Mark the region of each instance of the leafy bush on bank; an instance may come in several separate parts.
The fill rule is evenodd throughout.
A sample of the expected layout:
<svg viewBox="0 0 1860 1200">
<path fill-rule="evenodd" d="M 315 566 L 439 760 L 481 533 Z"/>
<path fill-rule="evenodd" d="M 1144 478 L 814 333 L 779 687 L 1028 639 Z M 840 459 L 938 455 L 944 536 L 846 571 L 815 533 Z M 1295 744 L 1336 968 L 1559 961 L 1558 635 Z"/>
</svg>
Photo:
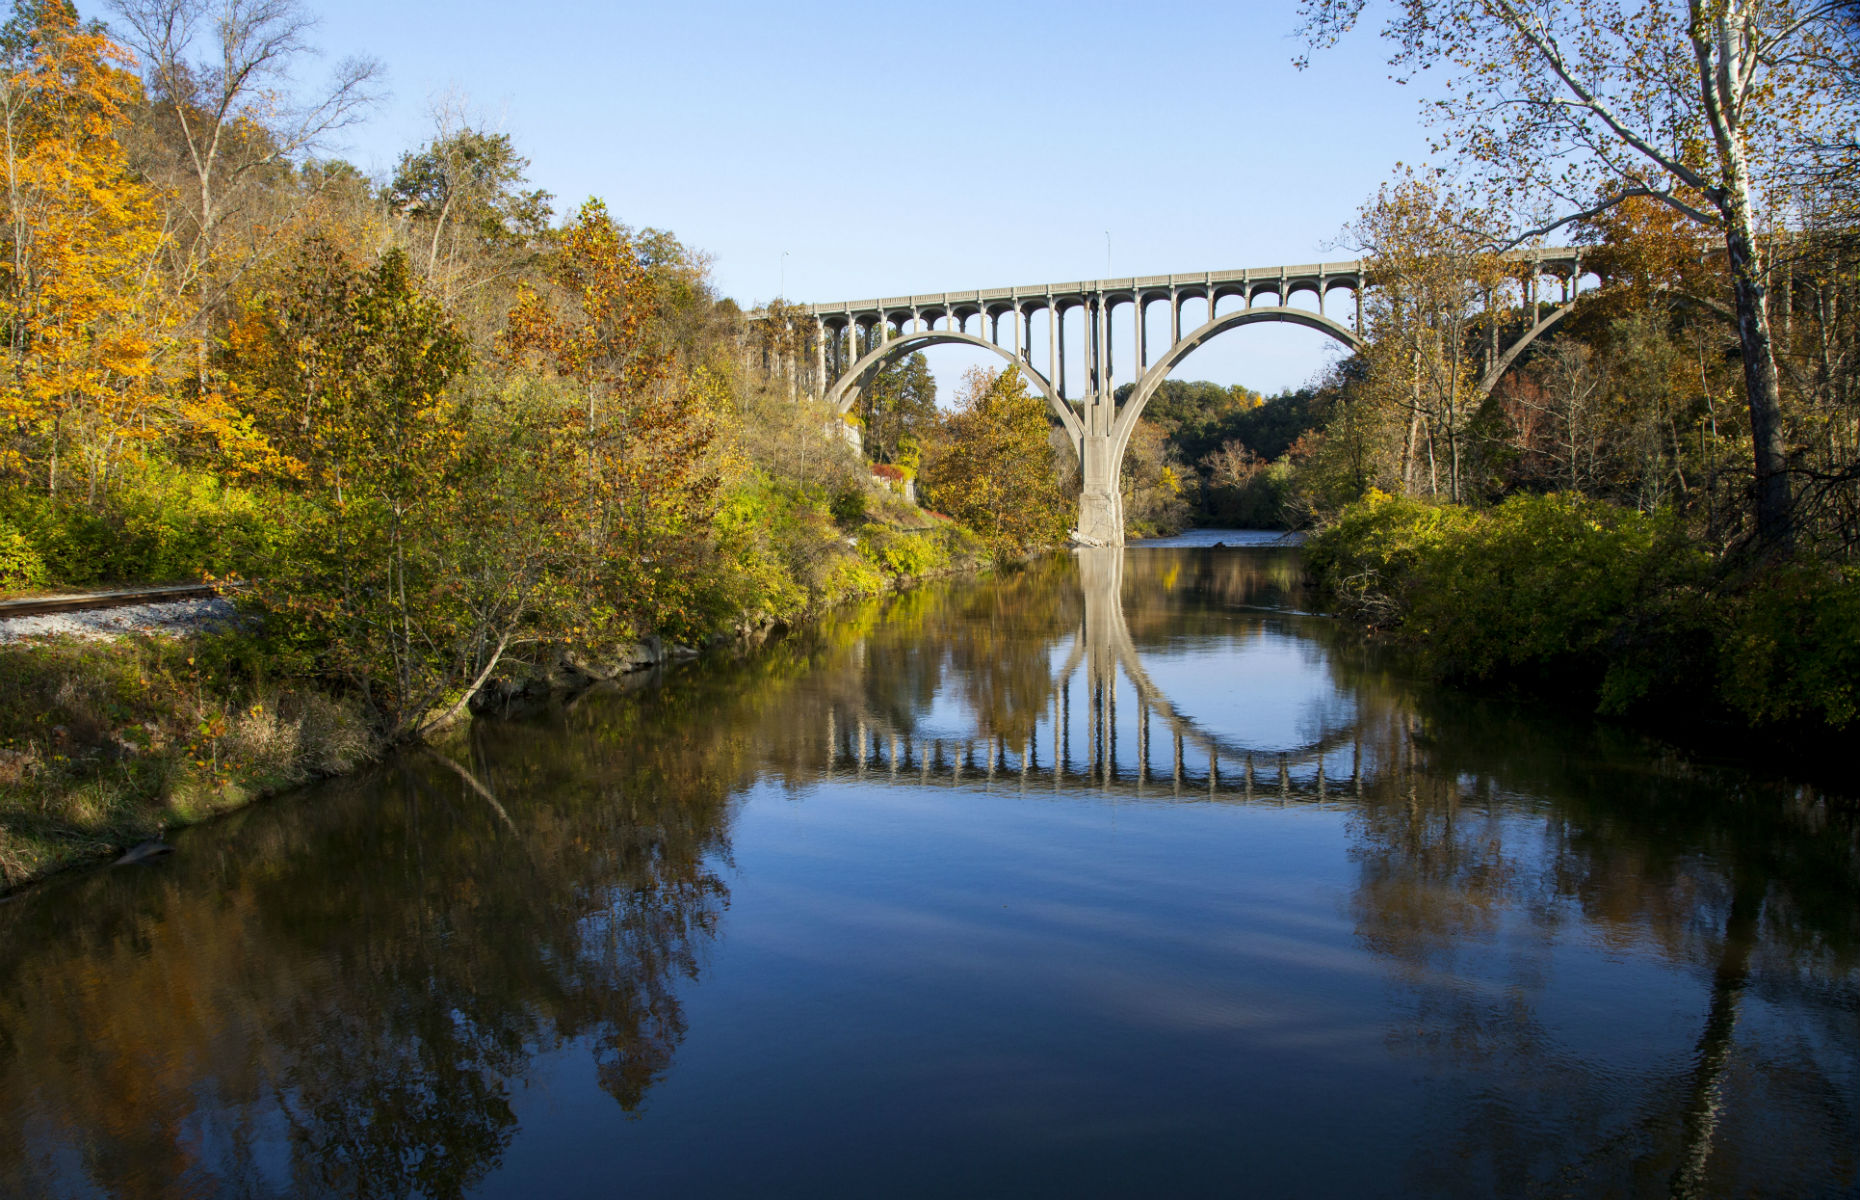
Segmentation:
<svg viewBox="0 0 1860 1200">
<path fill-rule="evenodd" d="M 1552 690 L 1590 699 L 1601 712 L 1620 714 L 1660 705 L 1665 713 L 1738 713 L 1755 726 L 1789 724 L 1834 731 L 1853 723 L 1860 666 L 1860 583 L 1853 573 L 1792 566 L 1744 584 L 1728 577 L 1671 512 L 1645 513 L 1574 495 L 1520 495 L 1487 510 L 1398 499 L 1377 492 L 1347 508 L 1309 543 L 1310 566 L 1340 610 L 1395 637 L 1441 678 Z"/>
<path fill-rule="evenodd" d="M 0 514 L 0 592 L 27 591 L 44 587 L 49 580 L 49 573 L 37 547 L 4 516 Z"/>
<path fill-rule="evenodd" d="M 1732 609 L 1729 629 L 1720 648 L 1721 691 L 1727 703 L 1753 725 L 1797 725 L 1838 731 L 1852 727 L 1860 716 L 1860 569 L 1798 562 L 1769 573 L 1744 590 Z"/>
<path fill-rule="evenodd" d="M 971 569 L 984 562 L 984 547 L 967 531 L 945 521 L 924 529 L 925 514 L 914 505 L 874 488 L 850 501 L 845 491 L 795 483 L 755 470 L 725 495 L 714 520 L 717 552 L 709 586 L 710 632 L 720 631 L 745 618 L 763 618 L 786 623 L 854 598 L 877 595 L 908 581 L 950 570 Z"/>
<path fill-rule="evenodd" d="M 276 548 L 282 536 L 281 507 L 289 498 L 229 483 L 209 472 L 189 470 L 153 459 L 122 475 L 100 505 L 13 488 L 0 492 L 0 590 L 19 591 L 45 587 L 90 587 L 129 583 L 168 583 L 245 573 Z"/>
<path fill-rule="evenodd" d="M 52 640 L 0 646 L 0 891 L 309 779 L 348 770 L 380 748 L 383 730 L 357 692 L 329 676 L 327 639 L 283 609 L 267 609 L 248 630 L 179 640 L 133 637 L 107 642 Z M 833 517 L 837 493 L 753 473 L 718 507 L 714 555 L 687 581 L 702 610 L 701 625 L 666 632 L 685 636 L 724 631 L 744 620 L 793 621 L 846 600 L 879 595 L 930 573 L 983 566 L 987 551 L 972 533 L 945 521 L 928 526 L 921 509 L 877 495 L 860 511 L 873 519 L 850 531 Z M 277 567 L 265 556 L 302 554 L 293 537 L 264 530 L 270 549 L 255 539 L 229 567 L 246 573 Z M 0 568 L 26 559 L 11 548 L 29 544 L 0 525 Z M 560 652 L 560 642 L 526 647 L 539 663 Z M 189 512 L 187 498 L 151 512 Z M 167 547 L 208 545 L 179 539 Z"/>
</svg>

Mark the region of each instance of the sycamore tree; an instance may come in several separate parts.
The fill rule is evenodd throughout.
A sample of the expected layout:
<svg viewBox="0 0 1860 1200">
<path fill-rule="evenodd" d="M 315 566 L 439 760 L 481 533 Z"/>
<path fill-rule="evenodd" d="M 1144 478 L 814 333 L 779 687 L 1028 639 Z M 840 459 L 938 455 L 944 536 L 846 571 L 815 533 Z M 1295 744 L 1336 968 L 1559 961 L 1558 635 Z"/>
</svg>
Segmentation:
<svg viewBox="0 0 1860 1200">
<path fill-rule="evenodd" d="M 1346 234 L 1365 257 L 1371 286 L 1363 307 L 1367 339 L 1365 395 L 1384 410 L 1390 424 L 1404 429 L 1399 467 L 1399 487 L 1408 495 L 1422 490 L 1458 501 L 1466 495 L 1466 434 L 1483 398 L 1474 346 L 1479 325 L 1490 318 L 1483 302 L 1502 282 L 1502 260 L 1486 248 L 1485 214 L 1460 204 L 1427 179 L 1410 178 L 1394 188 L 1383 187 Z"/>
<path fill-rule="evenodd" d="M 1071 505 L 1059 488 L 1049 433 L 1049 419 L 1043 401 L 1029 391 L 1017 367 L 997 374 L 974 368 L 968 373 L 959 407 L 937 430 L 924 455 L 920 479 L 928 503 L 977 533 L 999 558 L 1012 558 L 1063 542 L 1071 520 Z"/>
<path fill-rule="evenodd" d="M 156 262 L 164 239 L 155 195 L 132 174 L 118 135 L 140 94 L 127 53 L 96 27 L 82 28 L 64 0 L 21 0 L 0 36 L 0 119 L 3 135 L 5 224 L 0 229 L 0 324 L 5 330 L 5 370 L 0 380 L 0 468 L 58 495 L 75 475 L 93 501 L 123 449 L 155 432 L 149 413 L 159 394 L 158 366 L 167 328 Z"/>
<path fill-rule="evenodd" d="M 1387 0 L 1384 34 L 1396 47 L 1391 61 L 1403 81 L 1438 70 L 1444 92 L 1430 102 L 1440 141 L 1510 213 L 1514 245 L 1544 236 L 1639 196 L 1667 205 L 1723 243 L 1733 301 L 1726 311 L 1737 327 L 1752 438 L 1754 511 L 1760 538 L 1784 546 L 1794 537 L 1789 466 L 1768 300 L 1769 277 L 1761 234 L 1779 199 L 1776 189 L 1789 175 L 1790 157 L 1807 146 L 1852 144 L 1856 108 L 1829 84 L 1828 65 L 1841 61 L 1852 4 L 1817 0 L 1485 0 Z M 1327 46 L 1356 25 L 1369 7 L 1367 0 L 1301 0 L 1304 35 L 1312 46 Z"/>
</svg>

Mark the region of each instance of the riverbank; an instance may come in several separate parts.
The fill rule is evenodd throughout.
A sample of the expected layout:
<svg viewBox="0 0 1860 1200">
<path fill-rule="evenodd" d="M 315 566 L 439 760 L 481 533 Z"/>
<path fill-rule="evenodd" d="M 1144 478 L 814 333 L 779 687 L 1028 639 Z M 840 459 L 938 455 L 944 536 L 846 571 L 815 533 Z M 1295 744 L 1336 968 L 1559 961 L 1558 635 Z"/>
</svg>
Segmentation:
<svg viewBox="0 0 1860 1200">
<path fill-rule="evenodd" d="M 1643 513 L 1575 495 L 1520 495 L 1489 509 L 1430 504 L 1378 494 L 1351 506 L 1307 543 L 1308 567 L 1330 607 L 1372 635 L 1395 644 L 1423 672 L 1441 681 L 1534 695 L 1672 731 L 1678 729 L 1816 752 L 1847 736 L 1860 720 L 1860 572 L 1850 566 L 1801 560 L 1746 566 L 1711 556 L 1670 512 Z"/>
<path fill-rule="evenodd" d="M 355 697 L 314 678 L 270 675 L 263 665 L 276 659 L 258 634 L 229 627 L 193 630 L 180 637 L 130 631 L 111 638 L 45 637 L 0 644 L 0 895 L 9 894 L 61 870 L 108 860 L 141 843 L 317 779 L 347 774 L 392 749 Z M 946 524 L 904 530 L 871 524 L 850 547 L 839 541 L 839 564 L 783 615 L 745 614 L 718 631 L 701 650 L 654 638 L 602 651 L 538 647 L 508 660 L 488 683 L 474 712 L 514 713 L 634 672 L 755 645 L 844 604 L 987 568 L 987 558 L 968 531 Z"/>
<path fill-rule="evenodd" d="M 0 877 L 0 893 L 9 892 L 59 870 L 120 854 L 128 847 L 314 778 L 350 771 L 381 748 L 354 702 L 327 693 L 308 681 L 256 682 L 230 667 L 224 633 L 180 638 L 135 634 L 108 641 L 57 638 L 0 646 Z"/>
</svg>

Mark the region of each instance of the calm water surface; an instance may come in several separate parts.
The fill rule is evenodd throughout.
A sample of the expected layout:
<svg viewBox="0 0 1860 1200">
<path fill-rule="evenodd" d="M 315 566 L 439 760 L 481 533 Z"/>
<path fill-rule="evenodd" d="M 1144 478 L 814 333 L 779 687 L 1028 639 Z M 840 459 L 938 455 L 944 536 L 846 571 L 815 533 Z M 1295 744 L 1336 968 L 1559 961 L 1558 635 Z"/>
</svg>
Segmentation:
<svg viewBox="0 0 1860 1200">
<path fill-rule="evenodd" d="M 479 723 L 448 755 L 419 754 L 180 835 L 170 860 L 61 878 L 0 907 L 0 1194 L 11 1196 L 392 1196 L 1855 1195 L 1860 1173 L 1860 852 L 1851 808 L 1775 778 L 1696 763 L 1621 733 L 1416 686 L 1322 620 L 1301 616 L 1296 550 L 1173 546 L 1059 558 L 1004 579 L 925 589 L 842 617 L 741 662 L 684 669 L 653 689 L 599 691 L 529 719 Z"/>
</svg>

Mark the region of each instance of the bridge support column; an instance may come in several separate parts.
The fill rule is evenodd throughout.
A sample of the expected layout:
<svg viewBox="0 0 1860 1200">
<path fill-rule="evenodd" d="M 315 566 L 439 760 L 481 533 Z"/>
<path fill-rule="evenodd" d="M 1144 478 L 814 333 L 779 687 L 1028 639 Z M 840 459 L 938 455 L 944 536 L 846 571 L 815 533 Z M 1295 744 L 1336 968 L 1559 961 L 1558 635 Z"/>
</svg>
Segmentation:
<svg viewBox="0 0 1860 1200">
<path fill-rule="evenodd" d="M 810 398 L 816 400 L 823 399 L 827 385 L 827 367 L 826 348 L 827 328 L 823 320 L 816 318 L 814 346 L 815 355 L 814 372 L 809 391 Z"/>
<path fill-rule="evenodd" d="M 1124 536 L 1115 435 L 1088 432 L 1080 445 L 1082 487 L 1077 532 L 1088 543 L 1109 546 L 1123 546 Z"/>
</svg>

